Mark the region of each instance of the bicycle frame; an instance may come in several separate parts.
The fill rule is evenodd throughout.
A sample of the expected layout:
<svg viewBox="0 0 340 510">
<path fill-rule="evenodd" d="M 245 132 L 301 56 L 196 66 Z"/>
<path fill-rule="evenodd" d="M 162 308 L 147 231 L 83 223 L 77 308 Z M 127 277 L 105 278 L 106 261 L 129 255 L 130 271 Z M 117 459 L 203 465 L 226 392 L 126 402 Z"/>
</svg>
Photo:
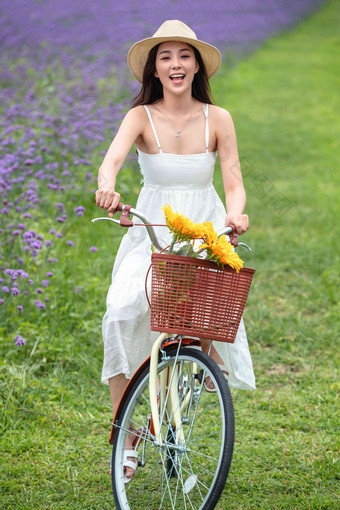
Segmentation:
<svg viewBox="0 0 340 510">
<path fill-rule="evenodd" d="M 191 346 L 200 346 L 200 342 L 197 338 L 181 337 L 177 337 L 168 333 L 162 333 L 155 342 L 158 342 L 158 349 L 154 348 L 154 359 L 153 363 L 156 368 L 154 370 L 155 374 L 153 378 L 154 383 L 151 392 L 154 392 L 153 399 L 153 407 L 152 420 L 150 419 L 153 429 L 153 434 L 156 438 L 160 436 L 160 432 L 158 428 L 158 436 L 156 435 L 154 425 L 154 419 L 158 422 L 160 427 L 158 413 L 158 399 L 157 390 L 159 389 L 161 395 L 161 388 L 163 388 L 163 394 L 167 392 L 167 383 L 165 379 L 163 384 L 161 379 L 160 381 L 160 385 L 157 384 L 157 364 L 159 352 L 161 352 L 164 360 L 166 360 L 167 350 L 172 347 L 176 347 L 179 351 L 180 346 L 186 347 Z M 130 392 L 134 382 L 149 364 L 151 360 L 151 354 L 140 366 L 129 381 L 129 382 L 122 396 L 119 404 L 112 424 L 109 442 L 112 445 L 114 441 L 115 429 L 120 426 L 118 425 L 121 413 L 127 398 Z M 185 406 L 182 402 L 181 411 Z M 192 373 L 196 373 L 194 367 Z M 168 400 L 168 405 L 170 408 L 170 403 Z M 161 378 L 164 376 L 161 372 Z M 179 423 L 179 419 L 177 418 L 177 423 Z M 163 438 L 161 438 L 162 443 L 163 445 Z M 185 400 L 189 400 L 190 396 L 189 397 Z"/>
</svg>

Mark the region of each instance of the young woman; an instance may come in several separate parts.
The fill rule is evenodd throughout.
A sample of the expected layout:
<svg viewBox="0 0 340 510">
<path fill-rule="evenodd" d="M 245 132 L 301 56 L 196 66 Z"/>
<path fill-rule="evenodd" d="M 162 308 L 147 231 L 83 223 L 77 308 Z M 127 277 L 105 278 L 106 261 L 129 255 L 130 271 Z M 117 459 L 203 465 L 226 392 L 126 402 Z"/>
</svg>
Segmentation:
<svg viewBox="0 0 340 510">
<path fill-rule="evenodd" d="M 141 90 L 134 100 L 133 107 L 124 118 L 99 170 L 96 204 L 113 215 L 121 197 L 115 187 L 116 177 L 133 144 L 137 146 L 139 166 L 144 180 L 136 207 L 155 223 L 164 223 L 163 205 L 169 205 L 195 222 L 212 221 L 216 230 L 230 224 L 234 224 L 239 235 L 248 229 L 248 216 L 243 213 L 246 201 L 238 155 L 234 125 L 229 112 L 212 104 L 208 79 L 219 69 L 222 55 L 216 48 L 199 40 L 188 26 L 176 19 L 164 22 L 154 35 L 133 45 L 128 54 L 128 64 L 132 73 L 142 84 Z M 144 228 L 131 228 L 123 238 L 114 265 L 111 285 L 107 297 L 107 309 L 103 321 L 104 359 L 102 382 L 109 385 L 114 414 L 129 379 L 151 350 L 152 345 L 158 334 L 150 331 L 150 313 L 144 291 L 145 275 L 150 264 L 151 244 Z M 255 389 L 255 380 L 244 326 L 242 321 L 234 344 L 214 342 L 211 355 L 222 367 L 231 386 L 243 389 Z M 226 210 L 212 185 L 212 180 L 217 152 L 219 154 L 226 199 Z M 170 244 L 167 229 L 159 227 L 156 233 L 164 246 Z M 130 459 L 126 466 L 126 475 L 129 479 L 135 473 Z M 204 341 L 201 348 L 207 352 L 209 341 Z M 214 390 L 211 381 L 207 383 L 207 390 Z"/>
</svg>

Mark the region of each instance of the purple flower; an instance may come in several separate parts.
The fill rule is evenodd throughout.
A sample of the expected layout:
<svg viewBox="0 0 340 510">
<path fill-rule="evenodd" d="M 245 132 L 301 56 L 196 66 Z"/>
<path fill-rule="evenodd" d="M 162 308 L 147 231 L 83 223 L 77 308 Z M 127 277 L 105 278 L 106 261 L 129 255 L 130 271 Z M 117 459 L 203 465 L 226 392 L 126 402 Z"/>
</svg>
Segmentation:
<svg viewBox="0 0 340 510">
<path fill-rule="evenodd" d="M 32 218 L 32 215 L 26 212 L 22 214 L 23 218 Z"/>
<path fill-rule="evenodd" d="M 39 300 L 34 300 L 34 302 L 37 308 L 40 309 L 45 309 L 46 307 L 44 303 L 43 303 Z"/>
<path fill-rule="evenodd" d="M 46 276 L 51 277 L 55 274 L 52 272 L 48 272 L 47 271 Z"/>
<path fill-rule="evenodd" d="M 31 239 L 33 237 L 32 233 L 28 231 L 29 232 L 25 232 L 23 235 L 23 238 L 26 239 Z"/>
<path fill-rule="evenodd" d="M 12 295 L 15 296 L 19 295 L 20 294 L 20 290 L 16 287 L 12 287 L 11 290 Z"/>
<path fill-rule="evenodd" d="M 21 231 L 19 230 L 13 230 L 12 232 L 12 236 L 17 236 L 21 234 Z"/>
<path fill-rule="evenodd" d="M 0 299 L 0 304 L 1 306 L 4 302 L 4 301 L 1 297 Z"/>
<path fill-rule="evenodd" d="M 64 235 L 60 232 L 55 235 L 59 238 L 62 238 L 63 236 Z"/>
<path fill-rule="evenodd" d="M 98 251 L 97 247 L 93 246 L 91 247 L 90 248 L 90 252 L 97 252 Z"/>
<path fill-rule="evenodd" d="M 28 283 L 31 285 L 34 283 L 32 279 L 28 279 Z"/>
<path fill-rule="evenodd" d="M 51 246 L 52 245 L 52 241 L 50 240 L 46 240 L 45 242 L 45 246 Z"/>
<path fill-rule="evenodd" d="M 74 210 L 75 213 L 76 211 L 77 216 L 82 216 L 84 215 L 85 207 L 83 206 L 77 206 Z"/>
<path fill-rule="evenodd" d="M 9 287 L 7 286 L 3 286 L 2 288 L 3 292 L 8 293 L 9 291 Z"/>
<path fill-rule="evenodd" d="M 64 218 L 60 217 L 57 217 L 56 220 L 57 221 L 60 223 L 64 223 L 65 219 L 64 221 Z"/>
<path fill-rule="evenodd" d="M 69 246 L 73 247 L 74 245 L 75 244 L 71 241 L 70 240 L 66 241 L 66 244 Z"/>
<path fill-rule="evenodd" d="M 36 293 L 42 294 L 44 292 L 43 289 L 39 288 L 37 288 L 36 291 Z"/>
<path fill-rule="evenodd" d="M 55 235 L 56 233 L 55 229 L 50 229 L 49 233 L 52 235 Z"/>
<path fill-rule="evenodd" d="M 24 340 L 20 335 L 15 335 L 17 336 L 13 339 L 16 340 L 15 345 L 20 346 L 25 345 L 25 341 Z"/>
<path fill-rule="evenodd" d="M 35 241 L 31 243 L 31 247 L 38 250 L 42 248 L 42 244 L 41 241 Z"/>
<path fill-rule="evenodd" d="M 19 305 L 18 304 L 17 309 L 20 310 L 18 311 L 22 313 L 23 311 L 23 306 Z"/>
<path fill-rule="evenodd" d="M 20 269 L 16 272 L 22 277 L 20 278 L 26 278 L 28 277 L 28 273 L 27 273 L 24 271 Z"/>
<path fill-rule="evenodd" d="M 42 283 L 43 287 L 47 288 L 50 282 L 49 280 L 42 280 Z"/>
</svg>

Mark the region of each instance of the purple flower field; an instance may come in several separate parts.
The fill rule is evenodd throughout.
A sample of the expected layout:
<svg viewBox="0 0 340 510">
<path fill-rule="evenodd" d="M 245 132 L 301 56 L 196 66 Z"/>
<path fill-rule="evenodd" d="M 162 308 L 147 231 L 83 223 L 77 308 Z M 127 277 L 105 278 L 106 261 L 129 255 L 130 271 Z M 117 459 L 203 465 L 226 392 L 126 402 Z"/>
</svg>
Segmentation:
<svg viewBox="0 0 340 510">
<path fill-rule="evenodd" d="M 202 0 L 166 1 L 150 2 L 99 0 L 93 2 L 56 0 L 2 0 L 0 10 L 0 84 L 1 124 L 0 139 L 0 321 L 4 336 L 20 346 L 25 344 L 25 320 L 37 322 L 48 312 L 51 293 L 58 294 L 53 278 L 55 270 L 74 248 L 77 221 L 90 221 L 85 209 L 92 206 L 98 165 L 137 86 L 130 78 L 126 63 L 126 50 L 132 42 L 151 35 L 165 19 L 181 19 L 192 27 L 200 38 L 219 47 L 227 63 L 260 46 L 261 42 L 281 30 L 288 29 L 320 6 L 324 0 L 238 0 L 207 2 Z M 92 238 L 87 255 L 94 257 L 97 249 Z"/>
</svg>

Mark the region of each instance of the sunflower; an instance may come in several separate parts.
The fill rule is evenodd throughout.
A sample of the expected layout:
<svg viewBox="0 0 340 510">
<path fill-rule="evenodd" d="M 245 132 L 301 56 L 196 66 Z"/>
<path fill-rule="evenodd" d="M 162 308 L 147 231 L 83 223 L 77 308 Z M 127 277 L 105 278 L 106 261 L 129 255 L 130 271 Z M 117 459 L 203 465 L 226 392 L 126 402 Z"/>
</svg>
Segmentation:
<svg viewBox="0 0 340 510">
<path fill-rule="evenodd" d="M 223 235 L 214 242 L 210 243 L 207 238 L 205 243 L 200 247 L 206 250 L 208 255 L 208 259 L 215 261 L 220 266 L 228 265 L 233 268 L 238 272 L 242 269 L 243 263 L 238 254 L 234 251 L 232 246 L 225 235 Z"/>
<path fill-rule="evenodd" d="M 185 241 L 202 238 L 205 236 L 205 230 L 206 232 L 205 224 L 194 223 L 183 215 L 173 211 L 169 204 L 162 207 L 165 214 L 166 222 L 169 229 L 174 233 L 176 237 L 176 241 Z"/>
<path fill-rule="evenodd" d="M 238 272 L 243 266 L 243 262 L 235 251 L 233 251 L 233 247 L 225 235 L 219 237 L 213 226 L 212 222 L 194 223 L 183 215 L 173 211 L 169 204 L 162 207 L 165 214 L 166 222 L 167 226 L 174 235 L 170 248 L 170 254 L 176 241 L 189 241 L 197 239 L 201 239 L 205 242 L 200 246 L 200 250 L 205 249 L 209 260 L 215 261 L 219 266 L 229 265 Z"/>
</svg>

